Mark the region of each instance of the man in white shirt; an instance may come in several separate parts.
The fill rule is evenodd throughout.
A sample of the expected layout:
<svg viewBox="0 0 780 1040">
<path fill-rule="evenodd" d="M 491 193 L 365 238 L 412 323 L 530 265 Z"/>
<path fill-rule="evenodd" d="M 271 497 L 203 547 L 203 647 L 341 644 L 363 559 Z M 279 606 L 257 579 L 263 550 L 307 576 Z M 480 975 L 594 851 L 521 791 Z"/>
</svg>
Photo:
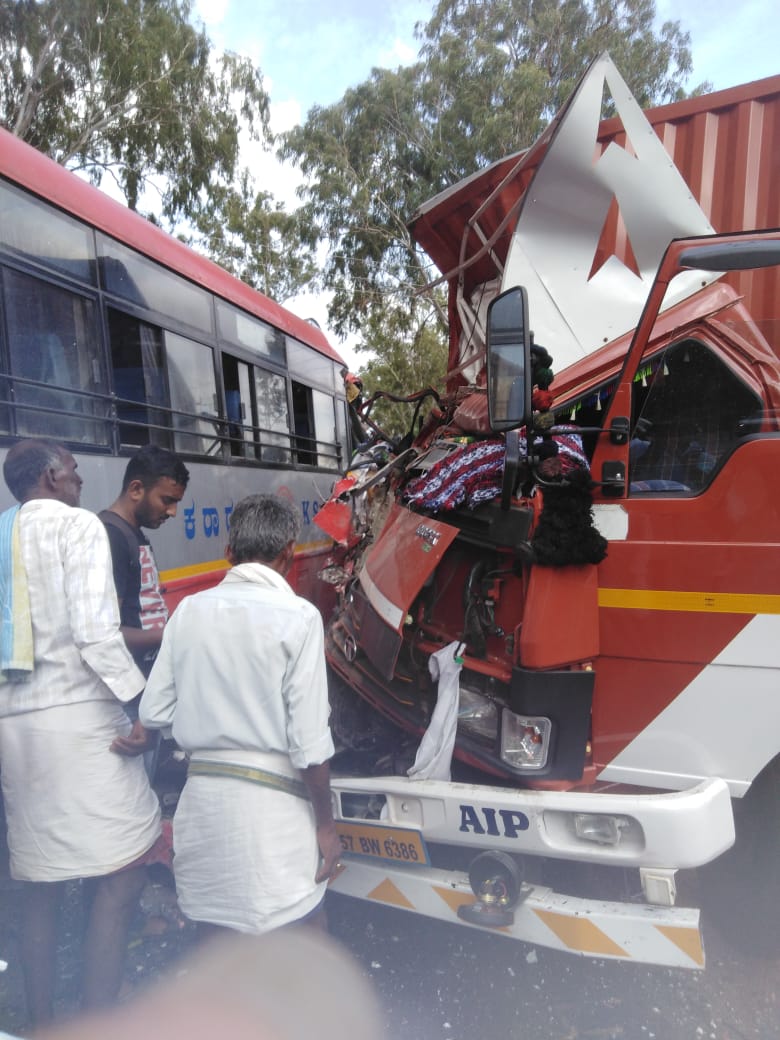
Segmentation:
<svg viewBox="0 0 780 1040">
<path fill-rule="evenodd" d="M 21 951 L 31 1024 L 36 1027 L 52 1018 L 57 940 L 57 916 L 64 880 L 94 878 L 94 896 L 88 914 L 84 945 L 83 1003 L 88 1009 L 107 1005 L 116 997 L 121 980 L 127 928 L 146 874 L 139 862 L 160 836 L 160 812 L 140 758 L 127 757 L 121 744 L 132 728 L 121 705 L 139 693 L 144 681 L 122 639 L 107 536 L 98 517 L 78 507 L 82 482 L 72 453 L 48 440 L 19 441 L 8 453 L 2 470 L 8 487 L 21 504 L 15 519 L 30 609 L 3 618 L 3 624 L 32 623 L 33 666 L 26 681 L 4 681 L 0 687 L 0 754 L 12 877 L 24 882 Z"/>
<path fill-rule="evenodd" d="M 174 819 L 174 868 L 180 907 L 189 918 L 208 925 L 258 934 L 317 914 L 328 878 L 337 874 L 340 845 L 331 810 L 328 762 L 334 750 L 328 722 L 329 712 L 321 617 L 313 605 L 296 595 L 284 578 L 292 563 L 301 521 L 293 505 L 273 495 L 255 495 L 240 501 L 232 513 L 226 555 L 232 567 L 220 585 L 184 599 L 169 621 L 139 708 L 139 718 L 146 728 L 171 728 L 173 738 L 190 756 L 189 774 Z"/>
</svg>

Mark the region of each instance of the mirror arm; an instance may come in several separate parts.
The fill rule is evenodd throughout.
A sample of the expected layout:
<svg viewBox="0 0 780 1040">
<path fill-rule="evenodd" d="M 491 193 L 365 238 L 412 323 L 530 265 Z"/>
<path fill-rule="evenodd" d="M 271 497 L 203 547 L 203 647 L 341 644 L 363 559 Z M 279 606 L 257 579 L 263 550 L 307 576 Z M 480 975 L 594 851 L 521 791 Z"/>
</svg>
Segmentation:
<svg viewBox="0 0 780 1040">
<path fill-rule="evenodd" d="M 511 504 L 511 499 L 519 478 L 520 464 L 520 442 L 518 429 L 506 431 L 505 440 L 505 460 L 501 494 L 501 511 L 508 511 Z"/>
</svg>

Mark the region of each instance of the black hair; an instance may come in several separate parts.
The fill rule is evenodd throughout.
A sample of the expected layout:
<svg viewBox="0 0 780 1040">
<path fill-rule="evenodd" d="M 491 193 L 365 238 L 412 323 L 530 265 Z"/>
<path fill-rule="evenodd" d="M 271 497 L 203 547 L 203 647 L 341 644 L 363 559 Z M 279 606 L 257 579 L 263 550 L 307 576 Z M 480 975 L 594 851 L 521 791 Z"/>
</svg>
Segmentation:
<svg viewBox="0 0 780 1040">
<path fill-rule="evenodd" d="M 126 468 L 121 489 L 123 494 L 133 480 L 140 480 L 145 489 L 151 488 L 162 478 L 168 477 L 185 489 L 189 480 L 189 472 L 179 457 L 172 452 L 153 444 L 149 444 L 141 448 L 131 457 Z"/>
</svg>

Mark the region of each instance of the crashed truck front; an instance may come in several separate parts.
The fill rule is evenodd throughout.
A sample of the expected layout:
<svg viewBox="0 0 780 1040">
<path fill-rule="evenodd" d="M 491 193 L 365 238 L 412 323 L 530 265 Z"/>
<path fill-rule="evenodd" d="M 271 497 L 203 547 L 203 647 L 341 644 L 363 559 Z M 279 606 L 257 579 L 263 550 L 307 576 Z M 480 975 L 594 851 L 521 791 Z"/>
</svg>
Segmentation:
<svg viewBox="0 0 780 1040">
<path fill-rule="evenodd" d="M 760 923 L 773 949 L 780 926 L 780 897 L 773 846 L 778 832 L 780 613 L 776 558 L 780 487 L 771 476 L 780 464 L 780 231 L 712 233 L 712 229 L 607 58 L 595 62 L 561 115 L 535 146 L 450 189 L 416 216 L 414 230 L 448 279 L 452 320 L 448 385 L 411 440 L 383 459 L 370 447 L 319 514 L 326 529 L 347 547 L 344 565 L 329 575 L 340 583 L 340 606 L 328 627 L 327 652 L 334 680 L 332 725 L 339 742 L 364 752 L 360 774 L 334 778 L 334 800 L 347 866 L 336 891 L 576 953 L 702 968 L 698 909 L 677 907 L 676 870 L 702 866 L 715 878 L 727 857 L 738 857 L 725 890 L 707 909 L 749 916 L 754 947 Z M 770 227 L 778 160 L 749 145 L 759 133 L 758 111 L 770 129 L 780 104 L 780 77 L 663 110 L 663 123 L 683 142 L 688 118 L 707 122 L 689 137 L 703 149 L 696 163 L 715 177 L 711 208 L 745 184 L 744 211 Z M 384 714 L 409 736 L 409 755 L 376 762 Z M 619 118 L 598 123 L 604 94 L 614 99 Z M 746 144 L 743 154 L 707 148 L 736 138 Z"/>
<path fill-rule="evenodd" d="M 607 554 L 607 542 L 594 520 L 590 463 L 607 400 L 585 430 L 553 396 L 558 384 L 574 388 L 610 374 L 613 386 L 667 244 L 676 237 L 711 234 L 713 230 L 607 55 L 595 62 L 557 118 L 532 148 L 443 193 L 421 209 L 411 224 L 450 282 L 452 321 L 448 385 L 409 448 L 378 466 L 358 465 L 319 517 L 349 547 L 340 607 L 328 631 L 328 660 L 337 677 L 334 725 L 347 746 L 365 738 L 366 717 L 349 711 L 350 691 L 418 739 L 437 721 L 427 745 L 453 735 L 455 758 L 496 776 L 521 780 L 591 781 L 594 777 L 592 746 L 593 695 L 600 644 L 597 567 Z M 703 296 L 716 272 L 680 271 L 661 304 L 666 324 L 691 320 L 691 299 Z M 533 330 L 529 370 L 506 382 L 518 331 L 507 290 L 522 285 Z M 612 97 L 618 115 L 607 135 L 601 120 L 604 95 Z M 695 303 L 696 313 L 724 306 L 721 298 Z M 499 400 L 506 386 L 528 399 Z M 486 351 L 490 323 L 494 349 Z M 508 421 L 494 413 L 513 409 Z"/>
</svg>

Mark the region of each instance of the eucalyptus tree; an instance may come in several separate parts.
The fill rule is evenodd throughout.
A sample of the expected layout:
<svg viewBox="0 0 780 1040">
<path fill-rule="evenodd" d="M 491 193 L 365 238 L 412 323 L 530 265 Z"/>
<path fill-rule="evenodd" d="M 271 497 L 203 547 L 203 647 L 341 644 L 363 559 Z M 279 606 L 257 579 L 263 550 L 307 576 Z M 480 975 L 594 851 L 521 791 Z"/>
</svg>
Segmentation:
<svg viewBox="0 0 780 1040">
<path fill-rule="evenodd" d="M 272 194 L 258 187 L 250 171 L 246 168 L 229 184 L 214 184 L 185 229 L 181 230 L 180 237 L 248 284 L 282 303 L 311 285 L 317 276 L 310 224 L 303 221 L 301 211 L 288 212 Z"/>
<path fill-rule="evenodd" d="M 435 310 L 419 297 L 410 303 L 386 301 L 382 308 L 373 308 L 364 320 L 356 350 L 367 354 L 367 361 L 360 369 L 365 399 L 378 390 L 400 398 L 428 388 L 438 391 L 442 390 L 447 368 L 447 348 Z M 419 409 L 416 401 L 406 404 L 399 403 L 390 397 L 377 399 L 370 411 L 370 418 L 387 435 L 397 438 L 409 432 L 416 415 L 420 421 L 437 399 L 432 396 L 423 401 Z M 441 298 L 436 301 L 439 306 L 445 306 L 443 289 L 433 291 Z"/>
<path fill-rule="evenodd" d="M 191 24 L 190 0 L 0 0 L 0 124 L 69 168 L 86 171 L 95 184 L 112 175 L 132 209 L 137 208 L 144 187 L 151 182 L 160 192 L 159 213 L 170 220 L 195 213 L 213 186 L 232 182 L 238 160 L 241 122 L 251 135 L 266 136 L 268 125 L 268 101 L 260 71 L 249 61 L 229 53 L 215 58 L 206 31 Z"/>
<path fill-rule="evenodd" d="M 673 20 L 655 29 L 655 0 L 439 0 L 428 23 L 416 26 L 421 49 L 415 64 L 393 70 L 374 69 L 368 79 L 331 106 L 312 108 L 305 122 L 285 136 L 280 154 L 298 164 L 307 178 L 302 194 L 303 210 L 311 233 L 327 243 L 328 252 L 319 283 L 332 294 L 330 319 L 339 332 L 364 328 L 368 319 L 379 329 L 385 308 L 428 307 L 427 327 L 436 319 L 442 336 L 447 322 L 438 297 L 425 291 L 432 272 L 408 233 L 407 222 L 423 201 L 494 160 L 530 145 L 595 56 L 608 49 L 641 104 L 661 103 L 681 96 L 692 66 L 689 35 Z"/>
</svg>

